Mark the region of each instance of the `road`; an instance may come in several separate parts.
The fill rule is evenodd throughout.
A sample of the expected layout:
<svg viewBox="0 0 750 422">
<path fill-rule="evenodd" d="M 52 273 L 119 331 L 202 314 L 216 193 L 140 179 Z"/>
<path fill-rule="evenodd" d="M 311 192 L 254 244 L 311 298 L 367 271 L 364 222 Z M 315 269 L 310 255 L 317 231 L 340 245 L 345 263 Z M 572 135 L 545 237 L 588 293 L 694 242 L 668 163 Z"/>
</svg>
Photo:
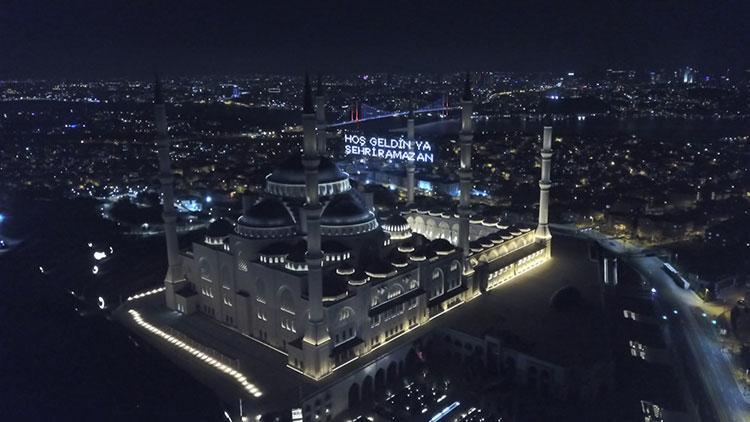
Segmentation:
<svg viewBox="0 0 750 422">
<path fill-rule="evenodd" d="M 662 269 L 663 261 L 656 257 L 642 256 L 635 248 L 622 244 L 595 231 L 578 232 L 577 235 L 597 241 L 601 246 L 622 258 L 624 262 L 631 264 L 657 291 L 656 296 L 660 308 L 667 311 L 666 315 L 675 338 L 675 343 L 688 363 L 688 369 L 696 369 L 704 391 L 711 403 L 717 419 L 723 422 L 750 421 L 750 405 L 743 397 L 741 388 L 734 376 L 729 358 L 722 350 L 722 345 L 710 323 L 711 313 L 716 308 L 706 304 L 691 291 L 679 288 Z M 570 228 L 558 228 L 567 232 Z M 704 311 L 707 315 L 705 321 L 703 315 Z"/>
</svg>

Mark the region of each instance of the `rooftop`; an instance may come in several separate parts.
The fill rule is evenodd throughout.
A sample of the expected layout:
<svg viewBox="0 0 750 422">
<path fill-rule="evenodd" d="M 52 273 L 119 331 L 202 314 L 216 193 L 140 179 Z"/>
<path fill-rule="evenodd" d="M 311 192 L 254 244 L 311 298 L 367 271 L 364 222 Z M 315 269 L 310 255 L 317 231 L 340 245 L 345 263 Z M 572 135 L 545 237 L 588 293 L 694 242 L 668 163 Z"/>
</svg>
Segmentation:
<svg viewBox="0 0 750 422">
<path fill-rule="evenodd" d="M 572 284 L 581 290 L 586 303 L 593 301 L 597 290 L 595 265 L 587 260 L 586 244 L 581 241 L 557 237 L 553 242 L 553 260 L 449 312 L 443 314 L 342 367 L 321 381 L 315 382 L 287 367 L 287 357 L 272 348 L 199 314 L 184 315 L 165 309 L 163 294 L 155 294 L 136 301 L 128 302 L 113 313 L 114 317 L 158 349 L 172 361 L 209 387 L 223 400 L 233 403 L 239 397 L 260 410 L 282 408 L 339 381 L 348 374 L 365 366 L 394 350 L 405 345 L 437 328 L 449 327 L 477 334 L 498 329 L 509 329 L 516 333 L 530 334 L 524 340 L 532 343 L 533 351 L 537 356 L 554 358 L 589 355 L 588 349 L 599 350 L 590 343 L 598 328 L 596 313 L 587 308 L 580 312 L 571 313 L 554 311 L 549 305 L 550 296 L 561 287 Z M 202 345 L 209 346 L 227 357 L 240 360 L 240 370 L 263 395 L 256 398 L 247 395 L 236 381 L 183 351 L 137 327 L 128 313 L 128 309 L 135 309 L 150 323 L 167 331 L 172 329 Z"/>
</svg>

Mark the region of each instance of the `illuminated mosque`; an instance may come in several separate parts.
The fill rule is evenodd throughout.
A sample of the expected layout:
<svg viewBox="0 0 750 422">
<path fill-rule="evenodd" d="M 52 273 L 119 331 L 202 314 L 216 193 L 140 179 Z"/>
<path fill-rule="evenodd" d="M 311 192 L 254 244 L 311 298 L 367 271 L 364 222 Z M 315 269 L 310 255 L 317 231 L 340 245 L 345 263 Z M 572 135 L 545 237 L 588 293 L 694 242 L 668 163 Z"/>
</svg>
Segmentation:
<svg viewBox="0 0 750 422">
<path fill-rule="evenodd" d="M 203 242 L 193 244 L 191 250 L 179 251 L 175 225 L 174 194 L 164 102 L 157 82 L 155 110 L 169 267 L 164 284 L 166 307 L 183 315 L 202 314 L 222 329 L 263 344 L 287 362 L 282 369 L 313 384 L 347 375 L 350 362 L 359 361 L 352 369 L 387 364 L 376 362 L 390 343 L 406 337 L 445 312 L 461 312 L 460 305 L 550 259 L 551 237 L 547 219 L 550 183 L 551 127 L 544 128 L 541 156 L 540 203 L 537 227 L 519 227 L 471 214 L 473 121 L 473 96 L 468 74 L 461 99 L 460 152 L 460 201 L 456 212 L 436 212 L 414 205 L 414 161 L 405 162 L 408 204 L 399 212 L 381 219 L 375 212 L 372 196 L 354 189 L 347 173 L 341 171 L 327 154 L 324 92 L 319 84 L 316 94 L 306 79 L 303 98 L 303 149 L 300 155 L 290 156 L 266 177 L 264 194 L 255 204 L 243 201 L 243 212 L 235 224 L 221 218 L 210 224 Z M 305 407 L 305 420 L 313 420 L 322 415 L 314 405 Z M 410 113 L 407 120 L 407 140 L 414 140 L 414 117 Z M 332 404 L 334 415 L 345 405 Z M 352 375 L 363 378 L 366 369 Z"/>
</svg>

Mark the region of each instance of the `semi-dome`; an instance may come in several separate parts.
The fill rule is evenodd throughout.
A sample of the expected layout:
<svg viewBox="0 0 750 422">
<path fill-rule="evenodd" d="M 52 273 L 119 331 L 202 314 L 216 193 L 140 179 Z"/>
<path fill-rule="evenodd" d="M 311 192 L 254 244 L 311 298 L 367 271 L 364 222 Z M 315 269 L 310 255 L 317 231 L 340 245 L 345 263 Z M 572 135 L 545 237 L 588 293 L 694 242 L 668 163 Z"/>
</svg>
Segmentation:
<svg viewBox="0 0 750 422">
<path fill-rule="evenodd" d="M 305 198 L 306 194 L 305 185 L 306 181 L 305 170 L 301 154 L 293 154 L 277 166 L 273 172 L 266 177 L 266 191 L 274 195 L 286 197 Z M 318 168 L 318 188 L 320 196 L 328 196 L 348 191 L 351 187 L 348 174 L 339 169 L 337 165 L 327 157 L 320 157 L 320 162 Z"/>
<path fill-rule="evenodd" d="M 206 236 L 213 238 L 222 238 L 227 236 L 233 232 L 233 226 L 230 222 L 223 218 L 220 218 L 210 223 L 207 229 Z"/>
<path fill-rule="evenodd" d="M 251 207 L 239 218 L 237 226 L 235 230 L 242 235 L 253 238 L 272 238 L 285 237 L 294 234 L 295 222 L 288 208 L 278 198 L 270 197 L 262 200 Z"/>
<path fill-rule="evenodd" d="M 286 206 L 278 198 L 269 197 L 260 201 L 248 209 L 239 219 L 239 223 L 244 226 L 255 227 L 278 227 L 294 225 L 295 222 Z"/>
<path fill-rule="evenodd" d="M 360 198 L 353 191 L 333 196 L 324 209 L 321 216 L 321 230 L 324 235 L 353 235 L 368 232 L 378 227 L 377 221 L 373 212 L 368 209 Z"/>
<path fill-rule="evenodd" d="M 324 209 L 321 218 L 321 224 L 326 225 L 340 225 L 357 224 L 374 218 L 373 213 L 365 207 L 361 201 L 353 195 L 349 194 L 342 194 L 334 196 Z"/>
<path fill-rule="evenodd" d="M 301 154 L 293 154 L 281 163 L 276 168 L 267 178 L 268 181 L 285 184 L 305 184 L 305 170 Z M 320 162 L 318 168 L 318 183 L 326 183 L 343 180 L 348 178 L 348 174 L 339 169 L 335 163 L 327 157 L 320 157 Z"/>
</svg>

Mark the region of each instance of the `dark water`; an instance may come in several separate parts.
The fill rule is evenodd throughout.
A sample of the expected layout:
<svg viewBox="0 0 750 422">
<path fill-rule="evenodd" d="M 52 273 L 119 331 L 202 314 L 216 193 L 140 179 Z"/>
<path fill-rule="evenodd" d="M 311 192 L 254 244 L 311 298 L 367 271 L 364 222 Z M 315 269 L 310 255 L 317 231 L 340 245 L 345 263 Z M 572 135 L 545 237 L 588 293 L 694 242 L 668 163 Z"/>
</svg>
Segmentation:
<svg viewBox="0 0 750 422">
<path fill-rule="evenodd" d="M 126 330 L 103 316 L 80 317 L 74 308 L 81 305 L 66 289 L 71 284 L 70 275 L 60 271 L 44 276 L 38 270 L 38 262 L 49 262 L 49 257 L 66 253 L 79 238 L 92 236 L 101 231 L 86 213 L 64 201 L 57 203 L 30 201 L 23 201 L 13 204 L 2 204 L 4 211 L 14 217 L 20 213 L 22 222 L 12 222 L 28 233 L 28 240 L 17 249 L 0 256 L 0 384 L 3 388 L 0 398 L 0 421 L 62 420 L 81 421 L 187 420 L 208 421 L 219 420 L 221 414 L 219 402 L 211 392 L 140 341 L 134 342 Z"/>
<path fill-rule="evenodd" d="M 519 118 L 476 118 L 476 133 L 485 132 L 492 134 L 518 133 L 523 134 L 540 134 L 543 126 L 552 125 L 557 136 L 578 136 L 605 140 L 617 137 L 635 136 L 648 140 L 681 141 L 685 142 L 714 140 L 722 137 L 741 136 L 750 136 L 750 119 L 715 120 L 711 119 L 694 120 L 671 118 L 634 118 L 620 119 L 609 117 L 590 117 L 585 120 L 567 119 L 552 121 L 527 120 Z M 417 120 L 416 132 L 417 136 L 436 137 L 457 135 L 459 128 L 459 123 L 452 114 L 448 119 L 440 120 L 424 117 Z M 400 133 L 404 128 L 404 118 L 392 118 L 366 122 L 358 126 L 348 126 L 344 130 L 358 130 L 377 133 Z"/>
</svg>

